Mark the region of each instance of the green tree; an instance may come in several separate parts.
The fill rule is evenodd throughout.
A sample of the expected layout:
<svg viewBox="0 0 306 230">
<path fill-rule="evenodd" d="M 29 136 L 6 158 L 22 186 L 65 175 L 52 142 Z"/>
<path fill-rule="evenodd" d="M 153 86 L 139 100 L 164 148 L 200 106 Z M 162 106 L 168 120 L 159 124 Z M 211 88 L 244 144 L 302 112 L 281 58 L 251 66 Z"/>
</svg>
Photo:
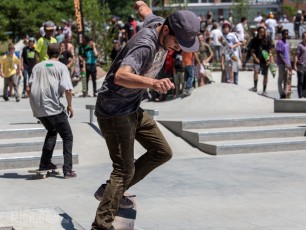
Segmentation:
<svg viewBox="0 0 306 230">
<path fill-rule="evenodd" d="M 88 31 L 85 33 L 88 35 L 96 42 L 103 63 L 108 63 L 109 55 L 113 46 L 113 38 L 110 34 L 108 29 L 107 20 L 111 18 L 111 15 L 109 7 L 107 3 L 97 0 L 86 0 L 82 1 L 83 11 L 84 22 Z M 102 67 L 107 70 L 108 64 Z"/>
<path fill-rule="evenodd" d="M 121 18 L 121 20 L 126 21 L 128 20 L 128 16 L 135 13 L 134 7 L 135 1 L 127 0 L 106 0 L 103 2 L 108 3 L 111 14 L 117 16 Z"/>
<path fill-rule="evenodd" d="M 241 17 L 248 17 L 249 11 L 249 5 L 248 1 L 242 0 L 233 0 L 233 4 L 230 8 L 233 14 L 233 23 L 236 24 L 240 22 Z"/>
<path fill-rule="evenodd" d="M 55 23 L 60 24 L 61 19 L 74 18 L 74 10 L 73 1 L 69 1 L 51 0 L 53 1 L 45 0 L 1 0 L 0 3 L 0 19 L 5 18 L 8 22 L 1 25 L 1 30 L 11 32 L 10 37 L 13 41 L 26 35 L 35 36 L 39 31 L 39 27 L 41 27 L 43 22 L 50 20 L 54 21 Z"/>
</svg>

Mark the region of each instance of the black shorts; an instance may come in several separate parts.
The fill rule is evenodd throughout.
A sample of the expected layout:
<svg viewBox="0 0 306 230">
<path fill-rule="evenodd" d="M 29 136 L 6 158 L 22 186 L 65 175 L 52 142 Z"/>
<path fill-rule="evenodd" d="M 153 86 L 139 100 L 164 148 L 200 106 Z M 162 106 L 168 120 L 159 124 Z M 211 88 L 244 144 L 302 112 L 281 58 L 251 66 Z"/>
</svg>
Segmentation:
<svg viewBox="0 0 306 230">
<path fill-rule="evenodd" d="M 269 75 L 268 74 L 269 65 L 266 65 L 266 63 L 262 63 L 258 64 L 259 63 L 254 63 L 254 70 L 258 71 L 258 73 L 263 75 L 265 76 Z"/>
</svg>

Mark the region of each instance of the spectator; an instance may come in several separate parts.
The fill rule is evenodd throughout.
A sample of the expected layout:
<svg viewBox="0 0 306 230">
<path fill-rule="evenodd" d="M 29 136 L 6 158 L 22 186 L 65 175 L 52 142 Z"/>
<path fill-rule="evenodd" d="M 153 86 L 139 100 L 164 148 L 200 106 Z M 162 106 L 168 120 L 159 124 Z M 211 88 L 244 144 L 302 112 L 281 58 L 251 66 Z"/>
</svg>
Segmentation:
<svg viewBox="0 0 306 230">
<path fill-rule="evenodd" d="M 293 18 L 294 28 L 295 33 L 295 37 L 296 39 L 300 39 L 300 27 L 302 23 L 303 25 L 303 21 L 302 12 L 301 10 L 298 10 L 296 14 Z"/>
<path fill-rule="evenodd" d="M 199 87 L 205 84 L 205 83 L 209 82 L 206 77 L 206 69 L 209 67 L 211 59 L 213 58 L 213 52 L 210 46 L 207 42 L 204 41 L 204 38 L 202 34 L 199 34 L 198 36 L 200 47 L 199 45 L 199 50 L 197 54 L 198 58 L 199 58 L 199 62 L 197 66 L 198 84 Z"/>
<path fill-rule="evenodd" d="M 175 51 L 174 56 L 174 78 L 175 90 L 175 94 L 174 98 L 175 98 L 182 94 L 185 86 L 184 74 L 184 70 L 182 58 L 182 50 L 178 51 Z"/>
<path fill-rule="evenodd" d="M 0 61 L 0 76 L 4 78 L 3 94 L 3 98 L 6 102 L 7 101 L 9 100 L 8 95 L 8 89 L 9 83 L 12 83 L 14 88 L 16 102 L 19 102 L 20 100 L 18 89 L 18 79 L 20 72 L 20 62 L 16 55 L 14 53 L 16 48 L 12 45 L 14 44 L 9 44 L 8 47 L 8 53 L 3 56 Z"/>
<path fill-rule="evenodd" d="M 268 71 L 270 63 L 273 61 L 272 56 L 273 41 L 268 37 L 266 35 L 266 29 L 263 27 L 258 27 L 257 30 L 257 36 L 252 39 L 250 48 L 253 57 L 254 65 L 254 87 L 250 89 L 252 91 L 257 93 L 258 74 L 262 73 L 263 77 L 263 90 L 262 95 L 267 95 L 266 88 L 267 88 L 268 78 Z M 263 49 L 269 53 L 269 59 L 267 62 L 262 53 Z"/>
<path fill-rule="evenodd" d="M 61 27 L 57 27 L 55 38 L 56 39 L 58 44 L 59 44 L 64 41 L 65 37 L 65 35 L 63 33 L 63 28 Z"/>
<path fill-rule="evenodd" d="M 131 39 L 136 33 L 137 29 L 137 23 L 135 19 L 134 15 L 130 15 L 128 19 L 128 21 L 125 25 L 125 29 L 126 35 L 127 40 Z"/>
<path fill-rule="evenodd" d="M 41 62 L 49 59 L 49 58 L 47 54 L 48 45 L 53 43 L 57 43 L 57 40 L 51 36 L 54 34 L 55 25 L 52 21 L 48 21 L 44 23 L 44 26 L 45 36 L 42 37 L 38 39 L 37 45 L 35 49 L 36 53 L 35 57 L 37 62 Z"/>
<path fill-rule="evenodd" d="M 182 60 L 184 68 L 185 83 L 186 81 L 184 92 L 183 90 L 183 95 L 186 96 L 187 96 L 191 95 L 193 84 L 193 83 L 195 80 L 194 65 L 195 67 L 195 59 L 198 58 L 197 53 L 195 52 L 190 52 L 182 51 Z"/>
<path fill-rule="evenodd" d="M 96 97 L 96 82 L 97 70 L 96 66 L 98 53 L 95 42 L 90 38 L 86 36 L 84 38 L 87 44 L 84 50 L 83 60 L 84 59 L 85 59 L 83 63 L 83 71 L 86 71 L 86 77 L 87 91 L 88 89 L 88 83 L 91 76 L 93 87 L 93 96 Z M 86 94 L 88 97 L 88 90 Z"/>
<path fill-rule="evenodd" d="M 292 72 L 290 57 L 290 46 L 287 40 L 288 38 L 288 31 L 289 30 L 285 29 L 281 32 L 282 37 L 277 43 L 276 47 L 277 59 L 276 57 L 279 72 L 278 83 L 278 88 L 279 94 L 281 99 L 286 98 L 286 96 L 285 91 L 287 82 L 287 78 L 290 73 L 291 76 Z"/>
<path fill-rule="evenodd" d="M 214 58 L 216 62 L 220 63 L 221 59 L 221 45 L 220 41 L 219 41 L 222 36 L 223 38 L 223 35 L 221 31 L 218 27 L 218 24 L 215 22 L 214 21 L 212 28 L 212 30 L 210 34 L 210 38 L 212 38 L 212 47 L 214 54 Z"/>
<path fill-rule="evenodd" d="M 306 97 L 306 33 L 305 31 L 302 35 L 302 40 L 300 44 L 299 44 L 295 53 L 294 60 L 294 70 L 296 70 L 298 79 L 297 85 L 298 97 L 301 98 Z"/>
<path fill-rule="evenodd" d="M 277 26 L 277 23 L 272 12 L 270 12 L 268 16 L 268 18 L 265 22 L 266 26 L 267 26 L 267 30 L 269 33 L 270 38 L 273 40 L 275 39 L 275 30 Z"/>
<path fill-rule="evenodd" d="M 257 12 L 257 16 L 255 17 L 254 22 L 256 23 L 256 27 L 259 27 L 261 23 L 261 22 L 263 19 L 262 14 L 259 12 Z"/>
<path fill-rule="evenodd" d="M 121 50 L 121 46 L 119 40 L 114 40 L 113 43 L 113 48 L 110 55 L 111 60 L 114 61 L 116 57 Z"/>
<path fill-rule="evenodd" d="M 237 32 L 239 36 L 238 37 L 239 41 L 243 43 L 246 38 L 245 33 L 246 35 L 245 31 L 245 27 L 247 24 L 247 18 L 245 17 L 241 17 L 241 19 L 240 23 L 237 24 L 235 28 L 235 32 Z"/>
<path fill-rule="evenodd" d="M 70 75 L 71 78 L 71 68 L 74 62 L 74 58 L 72 54 L 69 50 L 66 50 L 66 47 L 64 42 L 61 42 L 60 45 L 60 52 L 59 61 L 64 64 L 68 68 Z"/>
<path fill-rule="evenodd" d="M 32 36 L 28 41 L 28 45 L 23 48 L 21 58 L 21 70 L 23 74 L 23 80 L 24 78 L 23 84 L 23 88 L 22 97 L 25 98 L 27 97 L 26 92 L 26 88 L 28 80 L 32 73 L 32 70 L 35 64 L 36 64 L 35 52 L 34 43 L 35 45 L 35 40 Z"/>
</svg>

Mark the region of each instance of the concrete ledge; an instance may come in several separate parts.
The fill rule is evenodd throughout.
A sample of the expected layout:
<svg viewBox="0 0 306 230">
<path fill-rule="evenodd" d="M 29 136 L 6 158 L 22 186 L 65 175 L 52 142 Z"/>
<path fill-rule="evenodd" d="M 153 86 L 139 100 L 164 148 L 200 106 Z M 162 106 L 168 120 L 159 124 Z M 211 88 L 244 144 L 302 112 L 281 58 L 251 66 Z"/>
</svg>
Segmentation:
<svg viewBox="0 0 306 230">
<path fill-rule="evenodd" d="M 274 100 L 274 112 L 277 113 L 306 113 L 306 99 L 282 99 L 278 100 Z"/>
<path fill-rule="evenodd" d="M 16 154 L 9 154 L 13 156 L 8 156 L 0 157 L 0 170 L 8 169 L 25 168 L 29 168 L 33 167 L 34 168 L 38 168 L 40 162 L 41 156 L 41 152 L 35 152 L 31 153 L 28 153 L 28 155 L 24 155 L 16 156 Z M 52 162 L 56 164 L 60 164 L 62 165 L 64 161 L 63 154 L 61 153 L 54 153 L 52 158 Z M 72 157 L 73 164 L 78 164 L 79 162 L 78 154 L 74 153 L 73 152 Z"/>
</svg>

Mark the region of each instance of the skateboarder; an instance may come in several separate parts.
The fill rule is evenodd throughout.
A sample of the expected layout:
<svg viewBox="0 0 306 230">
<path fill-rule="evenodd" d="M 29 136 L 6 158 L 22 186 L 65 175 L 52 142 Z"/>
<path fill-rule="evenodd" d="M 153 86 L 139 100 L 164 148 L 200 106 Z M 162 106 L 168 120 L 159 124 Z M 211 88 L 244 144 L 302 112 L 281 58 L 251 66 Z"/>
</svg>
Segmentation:
<svg viewBox="0 0 306 230">
<path fill-rule="evenodd" d="M 135 7 L 138 11 L 140 18 L 144 19 L 144 28 L 134 35 L 123 48 L 110 68 L 98 93 L 95 112 L 99 126 L 106 141 L 113 164 L 113 170 L 107 183 L 99 188 L 95 195 L 101 201 L 97 209 L 95 220 L 92 224 L 92 229 L 110 229 L 119 206 L 129 208 L 134 204 L 123 196 L 124 192 L 141 180 L 153 170 L 172 158 L 172 150 L 154 120 L 139 107 L 145 91 L 149 88 L 164 94 L 175 86 L 167 77 L 159 80 L 154 78 L 162 67 L 168 50 L 178 50 L 182 49 L 189 52 L 194 52 L 198 50 L 199 46 L 197 35 L 200 29 L 200 21 L 194 13 L 184 10 L 178 10 L 165 19 L 153 15 L 151 10 L 143 1 L 137 1 Z M 134 162 L 134 143 L 135 139 L 148 151 Z"/>
<path fill-rule="evenodd" d="M 69 178 L 76 177 L 76 173 L 72 169 L 72 153 L 73 137 L 70 125 L 69 124 L 65 108 L 60 102 L 60 94 L 62 90 L 64 90 L 67 102 L 67 112 L 70 118 L 73 116 L 72 101 L 72 90 L 73 88 L 68 68 L 65 65 L 58 61 L 60 54 L 60 44 L 49 44 L 47 52 L 50 60 L 44 61 L 36 65 L 33 69 L 32 74 L 29 80 L 27 88 L 27 93 L 30 98 L 30 103 L 34 117 L 38 118 L 47 130 L 47 133 L 42 151 L 42 155 L 39 167 L 39 170 L 44 170 L 55 169 L 58 167 L 52 163 L 51 160 L 58 132 L 63 140 L 63 152 L 64 158 L 63 173 L 65 178 Z"/>
</svg>

